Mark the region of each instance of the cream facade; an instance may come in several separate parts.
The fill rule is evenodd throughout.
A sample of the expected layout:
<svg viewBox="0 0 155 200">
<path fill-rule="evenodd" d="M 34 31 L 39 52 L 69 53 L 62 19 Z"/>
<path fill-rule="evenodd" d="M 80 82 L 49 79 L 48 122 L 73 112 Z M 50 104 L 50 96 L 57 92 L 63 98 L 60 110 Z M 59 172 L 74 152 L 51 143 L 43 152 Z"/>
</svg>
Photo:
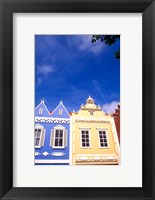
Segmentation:
<svg viewBox="0 0 155 200">
<path fill-rule="evenodd" d="M 113 117 L 104 113 L 99 105 L 95 105 L 94 101 L 90 96 L 87 100 L 85 105 L 82 104 L 80 109 L 77 113 L 75 112 L 72 113 L 72 164 L 75 165 L 116 165 L 120 163 L 120 149 L 115 125 Z"/>
</svg>

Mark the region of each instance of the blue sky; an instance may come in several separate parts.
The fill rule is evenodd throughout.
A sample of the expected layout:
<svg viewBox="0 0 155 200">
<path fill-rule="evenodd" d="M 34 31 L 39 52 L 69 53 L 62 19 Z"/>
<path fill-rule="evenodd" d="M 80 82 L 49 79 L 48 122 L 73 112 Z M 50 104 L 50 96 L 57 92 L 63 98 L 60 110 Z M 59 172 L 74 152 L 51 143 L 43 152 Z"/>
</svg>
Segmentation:
<svg viewBox="0 0 155 200">
<path fill-rule="evenodd" d="M 61 99 L 64 103 L 65 107 L 70 111 L 78 111 L 82 102 L 84 105 L 89 95 L 95 100 L 95 103 L 101 105 L 104 111 L 110 113 L 116 106 L 120 101 L 120 61 L 114 57 L 114 52 L 120 48 L 120 43 L 118 40 L 113 46 L 109 46 L 99 41 L 95 43 L 91 43 L 91 35 L 35 35 L 35 107 L 40 103 L 41 99 L 44 99 L 47 106 L 51 112 L 59 103 Z"/>
</svg>

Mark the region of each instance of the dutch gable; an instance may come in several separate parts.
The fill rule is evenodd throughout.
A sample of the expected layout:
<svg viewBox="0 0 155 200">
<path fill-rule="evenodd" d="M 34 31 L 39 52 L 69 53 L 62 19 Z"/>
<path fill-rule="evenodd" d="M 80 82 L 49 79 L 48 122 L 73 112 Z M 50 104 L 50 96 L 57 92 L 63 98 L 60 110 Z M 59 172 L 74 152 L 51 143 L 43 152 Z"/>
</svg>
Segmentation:
<svg viewBox="0 0 155 200">
<path fill-rule="evenodd" d="M 51 117 L 56 118 L 70 118 L 69 112 L 67 110 L 63 104 L 63 103 L 61 100 L 58 106 L 57 106 L 53 112 L 52 111 Z"/>
<path fill-rule="evenodd" d="M 50 115 L 50 114 L 44 102 L 44 100 L 41 100 L 40 104 L 35 108 L 35 117 L 49 117 Z"/>
</svg>

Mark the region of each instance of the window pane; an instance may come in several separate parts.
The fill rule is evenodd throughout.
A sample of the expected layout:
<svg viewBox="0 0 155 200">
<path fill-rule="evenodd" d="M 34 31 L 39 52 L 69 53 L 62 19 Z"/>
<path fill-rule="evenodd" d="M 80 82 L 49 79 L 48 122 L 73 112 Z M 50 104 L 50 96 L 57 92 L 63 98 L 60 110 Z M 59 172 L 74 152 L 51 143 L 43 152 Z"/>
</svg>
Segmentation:
<svg viewBox="0 0 155 200">
<path fill-rule="evenodd" d="M 86 135 L 82 134 L 82 138 L 85 138 L 85 136 Z"/>
<path fill-rule="evenodd" d="M 62 146 L 63 140 L 61 139 L 59 139 L 59 146 Z"/>
<path fill-rule="evenodd" d="M 36 138 L 35 141 L 35 146 L 39 146 L 40 138 Z"/>
<path fill-rule="evenodd" d="M 55 139 L 55 146 L 58 146 L 58 139 Z"/>
<path fill-rule="evenodd" d="M 63 136 L 63 131 L 61 129 L 60 134 L 61 139 Z"/>
<path fill-rule="evenodd" d="M 37 136 L 37 129 L 35 129 L 35 136 Z"/>
<path fill-rule="evenodd" d="M 55 137 L 59 137 L 59 130 L 56 130 Z"/>
<path fill-rule="evenodd" d="M 85 147 L 85 143 L 82 143 L 82 146 Z"/>
<path fill-rule="evenodd" d="M 41 133 L 41 129 L 38 129 L 37 133 L 37 137 L 40 137 Z"/>
</svg>

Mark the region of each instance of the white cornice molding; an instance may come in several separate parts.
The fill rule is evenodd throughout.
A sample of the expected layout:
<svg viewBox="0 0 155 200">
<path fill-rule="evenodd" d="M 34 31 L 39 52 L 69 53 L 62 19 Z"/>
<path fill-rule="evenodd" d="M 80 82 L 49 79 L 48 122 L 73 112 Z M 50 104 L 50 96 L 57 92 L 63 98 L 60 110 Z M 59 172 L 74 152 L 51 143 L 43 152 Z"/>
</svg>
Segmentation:
<svg viewBox="0 0 155 200">
<path fill-rule="evenodd" d="M 35 122 L 37 123 L 41 122 L 48 123 L 62 123 L 69 124 L 70 123 L 70 119 L 68 118 L 60 118 L 46 117 L 35 117 Z"/>
</svg>

